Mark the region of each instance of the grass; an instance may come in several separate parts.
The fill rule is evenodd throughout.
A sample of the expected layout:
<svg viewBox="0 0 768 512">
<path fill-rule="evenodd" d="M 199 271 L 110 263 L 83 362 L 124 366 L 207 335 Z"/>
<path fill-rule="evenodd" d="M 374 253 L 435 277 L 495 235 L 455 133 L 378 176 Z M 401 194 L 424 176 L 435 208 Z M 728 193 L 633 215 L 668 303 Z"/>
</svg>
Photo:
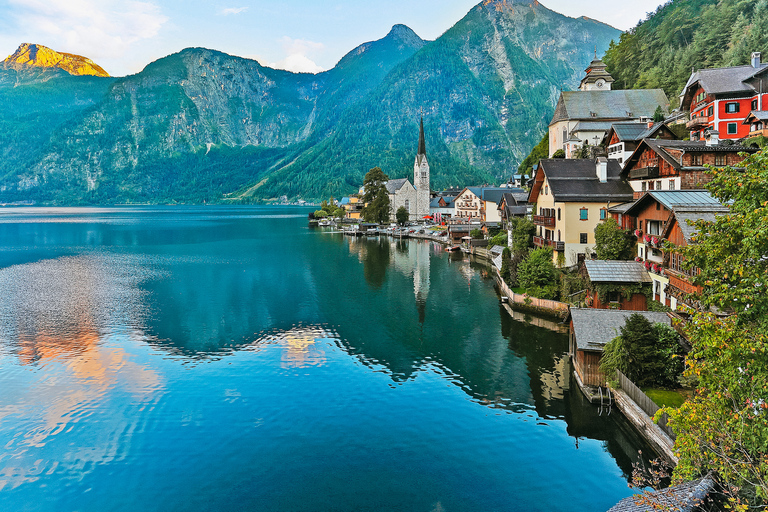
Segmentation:
<svg viewBox="0 0 768 512">
<path fill-rule="evenodd" d="M 643 392 L 647 395 L 660 407 L 671 407 L 676 408 L 683 404 L 686 399 L 685 395 L 677 391 L 660 389 L 643 389 Z"/>
</svg>

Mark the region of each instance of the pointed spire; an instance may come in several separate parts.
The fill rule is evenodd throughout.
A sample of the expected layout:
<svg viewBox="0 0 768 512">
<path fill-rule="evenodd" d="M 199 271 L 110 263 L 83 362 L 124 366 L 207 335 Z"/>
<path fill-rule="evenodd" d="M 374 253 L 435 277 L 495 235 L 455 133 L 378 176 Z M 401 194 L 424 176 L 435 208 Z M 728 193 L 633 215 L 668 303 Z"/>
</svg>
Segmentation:
<svg viewBox="0 0 768 512">
<path fill-rule="evenodd" d="M 421 117 L 420 126 L 419 142 L 418 151 L 418 155 L 426 155 L 425 141 L 423 123 L 423 116 Z"/>
</svg>

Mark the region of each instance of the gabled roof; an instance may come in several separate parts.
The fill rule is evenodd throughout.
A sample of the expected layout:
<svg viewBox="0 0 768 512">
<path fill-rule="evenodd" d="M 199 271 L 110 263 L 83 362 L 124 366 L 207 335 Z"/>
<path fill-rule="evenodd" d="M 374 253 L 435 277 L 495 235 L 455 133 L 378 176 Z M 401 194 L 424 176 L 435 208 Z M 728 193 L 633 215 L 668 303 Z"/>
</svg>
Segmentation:
<svg viewBox="0 0 768 512">
<path fill-rule="evenodd" d="M 537 202 L 543 180 L 538 173 L 543 173 L 549 184 L 550 190 L 557 202 L 626 202 L 633 200 L 633 191 L 628 182 L 621 177 L 621 165 L 615 160 L 607 160 L 607 179 L 606 183 L 601 183 L 597 177 L 596 170 L 596 159 L 541 159 L 536 177 L 536 181 L 529 196 L 529 203 Z"/>
<path fill-rule="evenodd" d="M 569 315 L 573 323 L 574 336 L 578 350 L 597 351 L 602 353 L 604 345 L 620 334 L 620 328 L 624 326 L 627 318 L 633 314 L 640 314 L 653 323 L 661 323 L 671 326 L 671 320 L 666 313 L 642 311 L 613 310 L 607 309 L 575 308 L 571 307 Z"/>
<path fill-rule="evenodd" d="M 749 124 L 756 121 L 768 121 L 768 111 L 752 110 L 742 124 Z"/>
<path fill-rule="evenodd" d="M 511 193 L 524 194 L 527 198 L 527 193 L 522 188 L 508 187 L 467 187 L 463 190 L 468 190 L 482 200 L 494 203 L 498 205 L 501 201 L 502 197 L 505 193 Z"/>
<path fill-rule="evenodd" d="M 386 181 L 385 185 L 386 189 L 389 194 L 393 194 L 407 183 L 410 183 L 408 178 L 403 178 Z"/>
<path fill-rule="evenodd" d="M 680 96 L 682 105 L 690 103 L 693 94 L 700 85 L 707 94 L 717 95 L 726 94 L 754 94 L 754 88 L 744 82 L 768 66 L 768 64 L 760 64 L 757 68 L 747 65 L 719 68 L 702 69 L 691 74 Z"/>
<path fill-rule="evenodd" d="M 455 196 L 437 196 L 431 200 L 430 204 L 430 208 L 442 208 L 439 204 L 440 199 L 442 199 L 446 202 L 446 206 L 443 208 L 452 208 L 455 200 Z"/>
<path fill-rule="evenodd" d="M 647 122 L 622 122 L 618 123 L 613 123 L 606 137 L 610 137 L 611 132 L 615 133 L 620 142 L 637 142 L 645 138 L 653 138 L 660 135 L 662 131 L 668 136 L 672 136 L 673 140 L 677 138 L 671 130 L 662 122 L 655 123 L 649 128 Z"/>
<path fill-rule="evenodd" d="M 669 223 L 666 227 L 662 236 L 668 238 L 674 223 L 678 224 L 687 244 L 691 244 L 692 240 L 698 233 L 696 227 L 692 224 L 699 220 L 707 222 L 714 222 L 718 214 L 723 214 L 727 212 L 711 212 L 689 211 L 676 211 L 674 221 Z"/>
<path fill-rule="evenodd" d="M 674 212 L 682 211 L 691 212 L 727 212 L 728 208 L 720 203 L 717 199 L 713 197 L 709 191 L 701 189 L 694 190 L 658 191 L 649 191 L 635 201 L 632 205 L 626 212 L 629 215 L 637 215 L 648 205 L 654 202 L 658 202 L 668 210 Z"/>
<path fill-rule="evenodd" d="M 633 260 L 629 261 L 609 260 L 586 260 L 585 267 L 588 275 L 591 282 L 596 283 L 604 282 L 619 283 L 651 283 L 652 281 L 643 263 Z"/>
<path fill-rule="evenodd" d="M 641 117 L 652 117 L 657 107 L 660 105 L 665 114 L 668 110 L 669 102 L 664 92 L 660 89 L 632 89 L 628 90 L 592 91 L 562 91 L 550 125 L 563 120 L 581 120 L 590 121 L 631 119 Z"/>
</svg>

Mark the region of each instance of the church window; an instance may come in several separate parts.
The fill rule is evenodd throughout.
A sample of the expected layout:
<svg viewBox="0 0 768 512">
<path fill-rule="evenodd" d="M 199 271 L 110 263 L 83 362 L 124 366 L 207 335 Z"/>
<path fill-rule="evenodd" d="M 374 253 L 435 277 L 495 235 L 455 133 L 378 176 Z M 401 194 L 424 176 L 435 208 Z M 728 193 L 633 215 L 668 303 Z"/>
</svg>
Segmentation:
<svg viewBox="0 0 768 512">
<path fill-rule="evenodd" d="M 410 200 L 406 199 L 404 205 L 405 209 L 410 213 L 410 206 L 409 201 Z"/>
</svg>

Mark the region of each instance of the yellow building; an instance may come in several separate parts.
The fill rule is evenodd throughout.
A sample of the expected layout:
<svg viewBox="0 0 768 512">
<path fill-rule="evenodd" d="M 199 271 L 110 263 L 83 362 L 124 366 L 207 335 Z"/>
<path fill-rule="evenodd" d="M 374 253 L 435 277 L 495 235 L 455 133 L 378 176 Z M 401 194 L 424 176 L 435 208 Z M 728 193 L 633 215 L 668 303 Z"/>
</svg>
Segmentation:
<svg viewBox="0 0 768 512">
<path fill-rule="evenodd" d="M 593 252 L 595 242 L 594 233 L 595 227 L 608 217 L 607 208 L 633 200 L 632 187 L 620 177 L 621 167 L 618 161 L 601 158 L 595 159 L 544 159 L 540 161 L 529 197 L 529 203 L 535 203 L 533 221 L 536 226 L 534 245 L 538 247 L 552 247 L 554 251 L 553 258 L 557 266 L 573 266 L 584 260 L 587 255 Z"/>
</svg>

